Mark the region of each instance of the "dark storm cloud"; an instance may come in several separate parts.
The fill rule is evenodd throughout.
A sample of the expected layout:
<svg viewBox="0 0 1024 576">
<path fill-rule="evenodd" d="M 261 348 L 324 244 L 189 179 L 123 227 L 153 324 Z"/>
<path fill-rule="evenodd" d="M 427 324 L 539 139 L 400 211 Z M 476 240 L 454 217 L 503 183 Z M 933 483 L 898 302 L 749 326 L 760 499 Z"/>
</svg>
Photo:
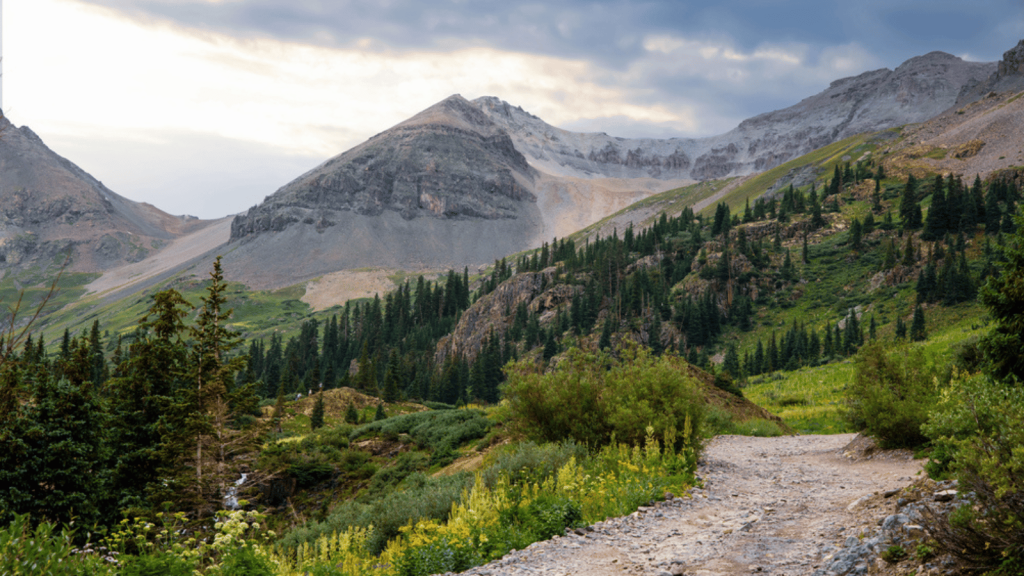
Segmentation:
<svg viewBox="0 0 1024 576">
<path fill-rule="evenodd" d="M 825 88 L 831 80 L 885 66 L 893 69 L 908 58 L 938 50 L 986 61 L 997 60 L 1024 35 L 1024 5 L 1018 0 L 868 0 L 840 3 L 815 0 L 628 1 L 547 1 L 525 2 L 494 0 L 224 0 L 77 0 L 114 9 L 130 17 L 167 21 L 188 29 L 213 31 L 237 37 L 264 37 L 329 47 L 379 51 L 451 50 L 475 46 L 591 62 L 598 84 L 631 91 L 633 103 L 674 107 L 697 106 L 704 121 L 688 136 L 727 130 L 746 117 L 788 106 Z M 651 50 L 651 37 L 689 42 L 684 49 Z M 765 50 L 779 50 L 798 57 L 796 64 L 755 56 Z M 725 48 L 741 58 L 705 58 L 699 48 Z"/>
<path fill-rule="evenodd" d="M 908 57 L 939 49 L 953 53 L 969 52 L 983 59 L 994 59 L 1017 42 L 1015 36 L 1024 33 L 1024 8 L 1018 0 L 977 0 L 969 3 L 958 0 L 870 0 L 859 2 L 728 0 L 717 2 L 662 1 L 652 2 L 611 1 L 515 2 L 496 0 L 449 0 L 428 2 L 421 0 L 348 1 L 342 0 L 230 0 L 216 3 L 199 0 L 79 0 L 116 9 L 130 15 L 163 18 L 188 27 L 214 30 L 234 35 L 253 35 L 346 48 L 360 39 L 371 38 L 389 49 L 440 49 L 482 44 L 501 49 L 593 60 L 609 66 L 621 66 L 643 54 L 641 39 L 648 34 L 667 33 L 704 37 L 727 36 L 741 48 L 750 49 L 766 41 L 798 41 L 816 48 L 857 42 L 869 47 L 881 60 L 894 65 Z"/>
</svg>

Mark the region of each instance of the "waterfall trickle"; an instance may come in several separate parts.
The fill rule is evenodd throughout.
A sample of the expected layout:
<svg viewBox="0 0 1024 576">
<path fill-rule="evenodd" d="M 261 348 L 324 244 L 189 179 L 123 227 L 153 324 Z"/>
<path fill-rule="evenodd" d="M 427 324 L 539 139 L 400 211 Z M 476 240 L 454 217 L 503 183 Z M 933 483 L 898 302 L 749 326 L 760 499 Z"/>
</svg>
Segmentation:
<svg viewBox="0 0 1024 576">
<path fill-rule="evenodd" d="M 224 498 L 224 502 L 225 508 L 232 510 L 237 510 L 239 507 L 237 496 L 238 487 L 242 485 L 246 481 L 248 474 L 242 473 L 240 478 L 234 483 L 234 485 L 228 488 L 227 493 Z"/>
</svg>

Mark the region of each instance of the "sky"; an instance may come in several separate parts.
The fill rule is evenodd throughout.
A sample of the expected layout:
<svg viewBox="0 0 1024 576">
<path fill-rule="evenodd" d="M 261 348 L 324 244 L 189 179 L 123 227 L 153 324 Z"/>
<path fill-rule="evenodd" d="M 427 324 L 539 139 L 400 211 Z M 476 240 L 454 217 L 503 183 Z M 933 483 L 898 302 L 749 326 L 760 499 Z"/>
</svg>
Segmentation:
<svg viewBox="0 0 1024 576">
<path fill-rule="evenodd" d="M 1024 37 L 1024 4 L 1017 0 L 864 0 L 853 2 L 758 0 L 560 1 L 468 0 L 3 0 L 3 111 L 14 124 L 29 126 L 51 147 L 125 197 L 150 203 L 170 213 L 215 218 L 242 212 L 302 173 L 451 95 L 496 96 L 561 128 L 631 137 L 698 137 L 725 133 L 747 117 L 792 105 L 826 88 L 833 80 L 880 68 L 894 68 L 907 59 L 938 49 L 974 61 L 995 61 Z"/>
</svg>

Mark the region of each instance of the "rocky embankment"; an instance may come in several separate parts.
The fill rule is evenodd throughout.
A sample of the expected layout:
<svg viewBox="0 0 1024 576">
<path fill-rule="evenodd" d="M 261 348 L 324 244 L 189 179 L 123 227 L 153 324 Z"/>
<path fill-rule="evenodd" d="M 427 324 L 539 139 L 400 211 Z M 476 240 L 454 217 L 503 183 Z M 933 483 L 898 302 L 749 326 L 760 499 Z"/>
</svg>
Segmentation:
<svg viewBox="0 0 1024 576">
<path fill-rule="evenodd" d="M 793 436 L 770 438 L 724 436 L 714 439 L 707 448 L 699 471 L 705 485 L 679 497 L 645 507 L 626 517 L 607 520 L 507 555 L 502 559 L 463 573 L 474 576 L 580 575 L 605 576 L 628 574 L 649 576 L 769 574 L 784 575 L 947 574 L 952 567 L 937 560 L 915 558 L 916 540 L 922 537 L 919 507 L 949 498 L 953 493 L 922 479 L 921 464 L 905 451 L 875 451 L 853 434 L 826 436 Z M 909 554 L 901 563 L 889 564 L 879 556 L 892 545 L 901 545 Z"/>
</svg>

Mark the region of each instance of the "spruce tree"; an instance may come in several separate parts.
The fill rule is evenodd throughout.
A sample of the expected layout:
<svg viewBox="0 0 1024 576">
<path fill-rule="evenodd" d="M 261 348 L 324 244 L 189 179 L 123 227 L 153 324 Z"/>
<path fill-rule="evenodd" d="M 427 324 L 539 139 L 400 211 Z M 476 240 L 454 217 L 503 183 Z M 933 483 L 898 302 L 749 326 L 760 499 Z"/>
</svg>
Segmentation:
<svg viewBox="0 0 1024 576">
<path fill-rule="evenodd" d="M 925 317 L 923 309 L 919 304 L 915 309 L 909 335 L 911 341 L 924 341 L 927 337 L 925 322 Z"/>
<path fill-rule="evenodd" d="M 921 209 L 916 194 L 917 182 L 913 175 L 910 175 L 906 184 L 905 184 L 903 193 L 901 197 L 899 211 L 904 230 L 914 230 L 921 227 L 922 221 L 922 216 Z"/>
<path fill-rule="evenodd" d="M 310 418 L 310 422 L 311 430 L 316 430 L 320 428 L 324 425 L 325 407 L 324 405 L 323 392 L 317 394 L 317 399 L 314 405 Z"/>
<path fill-rule="evenodd" d="M 353 424 L 357 424 L 359 420 L 359 414 L 354 404 L 350 402 L 347 406 L 344 419 L 346 423 Z"/>
<path fill-rule="evenodd" d="M 994 376 L 1001 379 L 1015 378 L 1016 385 L 1024 381 L 1024 334 L 1024 250 L 1024 227 L 1019 227 L 1002 252 L 1002 262 L 1000 266 L 1000 273 L 991 277 L 986 285 L 981 289 L 980 300 L 988 309 L 996 324 L 982 341 L 981 346 L 989 363 Z"/>
<path fill-rule="evenodd" d="M 902 318 L 903 317 L 897 317 L 895 329 L 895 338 L 898 340 L 906 338 L 906 326 Z"/>
</svg>

